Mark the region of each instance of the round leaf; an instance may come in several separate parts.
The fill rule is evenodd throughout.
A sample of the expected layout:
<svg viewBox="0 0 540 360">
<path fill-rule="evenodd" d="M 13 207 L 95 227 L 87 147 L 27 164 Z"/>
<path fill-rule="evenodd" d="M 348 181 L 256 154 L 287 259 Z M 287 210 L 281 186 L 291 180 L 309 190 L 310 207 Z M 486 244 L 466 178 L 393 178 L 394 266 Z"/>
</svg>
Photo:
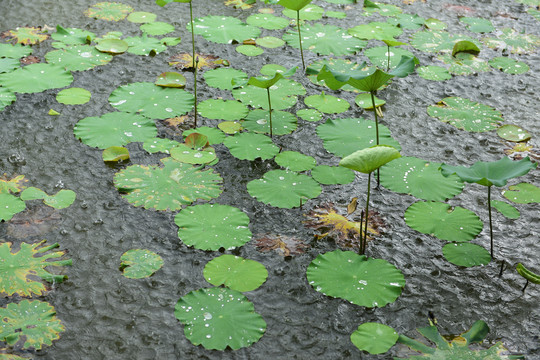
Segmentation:
<svg viewBox="0 0 540 360">
<path fill-rule="evenodd" d="M 526 183 L 520 183 L 520 184 L 509 187 L 509 191 L 503 191 L 503 195 L 509 200 L 515 203 L 520 203 L 524 204 L 533 203 L 540 203 L 540 189 L 534 185 Z"/>
<path fill-rule="evenodd" d="M 150 153 L 154 153 L 161 152 L 168 154 L 170 154 L 170 150 L 174 147 L 178 146 L 182 143 L 172 140 L 168 139 L 156 138 L 149 138 L 144 141 L 143 145 L 143 149 Z"/>
<path fill-rule="evenodd" d="M 347 111 L 350 107 L 349 103 L 345 100 L 335 97 L 331 95 L 327 95 L 323 92 L 319 95 L 311 95 L 304 98 L 304 101 L 307 106 L 313 107 L 322 113 L 335 114 L 341 113 Z"/>
<path fill-rule="evenodd" d="M 256 43 L 258 46 L 262 46 L 268 48 L 277 48 L 282 46 L 286 43 L 282 40 L 271 36 L 270 36 L 265 37 L 256 39 Z"/>
<path fill-rule="evenodd" d="M 0 221 L 9 221 L 16 214 L 22 211 L 26 208 L 25 202 L 19 198 L 13 195 L 5 193 L 0 193 Z"/>
<path fill-rule="evenodd" d="M 49 64 L 55 64 L 64 68 L 69 71 L 81 71 L 88 70 L 100 65 L 104 65 L 108 63 L 112 60 L 112 55 L 100 52 L 95 47 L 87 45 L 74 45 L 76 46 L 71 46 L 65 49 L 48 52 L 45 56 L 45 58 Z"/>
<path fill-rule="evenodd" d="M 442 81 L 447 80 L 452 78 L 448 70 L 442 67 L 429 65 L 427 66 L 422 66 L 417 68 L 416 70 L 419 76 L 425 79 L 435 81 Z"/>
<path fill-rule="evenodd" d="M 185 77 L 181 74 L 174 72 L 165 72 L 161 74 L 160 74 L 157 79 L 156 78 L 155 85 L 156 85 L 164 87 L 183 88 L 185 87 L 186 81 Z"/>
<path fill-rule="evenodd" d="M 236 18 L 228 16 L 207 16 L 194 20 L 194 30 L 195 34 L 202 35 L 206 40 L 217 43 L 229 44 L 235 41 L 240 43 L 247 39 L 254 39 L 258 37 L 261 31 L 261 30 L 253 26 L 245 24 L 240 20 Z M 187 29 L 191 32 L 191 26 L 188 22 Z"/>
<path fill-rule="evenodd" d="M 278 165 L 292 171 L 306 171 L 312 169 L 316 165 L 316 161 L 313 157 L 305 155 L 301 153 L 293 151 L 283 151 L 276 156 L 275 160 Z"/>
<path fill-rule="evenodd" d="M 270 129 L 269 112 L 265 110 L 251 110 L 242 123 L 243 128 L 254 132 L 270 134 Z M 297 120 L 295 116 L 289 112 L 272 110 L 272 129 L 273 135 L 284 135 L 293 132 L 297 127 Z"/>
<path fill-rule="evenodd" d="M 239 120 L 245 117 L 248 113 L 248 108 L 240 102 L 231 100 L 209 99 L 199 103 L 197 107 L 198 112 L 203 116 L 210 119 L 217 119 L 226 120 L 230 121 Z"/>
<path fill-rule="evenodd" d="M 333 166 L 321 165 L 317 166 L 311 170 L 311 176 L 318 182 L 325 185 L 333 185 L 348 184 L 354 181 L 355 175 L 353 171 L 347 168 L 339 166 Z"/>
<path fill-rule="evenodd" d="M 297 95 L 305 95 L 306 91 L 304 87 L 298 82 L 288 79 L 282 79 L 270 87 L 270 93 L 272 110 L 282 110 L 291 107 L 297 103 Z M 262 108 L 268 111 L 268 94 L 266 89 L 257 87 L 252 85 L 249 85 L 232 91 L 233 97 L 246 105 L 249 105 L 254 108 Z"/>
<path fill-rule="evenodd" d="M 436 105 L 429 106 L 427 109 L 428 115 L 435 117 L 444 122 L 447 122 L 456 127 L 467 131 L 480 132 L 489 131 L 495 129 L 500 122 L 504 121 L 500 112 L 488 106 L 459 97 L 449 97 L 442 100 Z"/>
<path fill-rule="evenodd" d="M 497 57 L 489 60 L 489 65 L 506 73 L 511 74 L 521 74 L 526 72 L 529 70 L 529 66 L 523 62 L 519 62 L 513 59 L 506 57 Z"/>
<path fill-rule="evenodd" d="M 102 158 L 104 162 L 115 162 L 120 161 L 129 160 L 130 157 L 128 149 L 118 146 L 111 146 L 104 150 L 102 154 Z"/>
<path fill-rule="evenodd" d="M 497 135 L 506 140 L 514 142 L 518 142 L 527 141 L 531 139 L 531 134 L 527 131 L 518 126 L 509 124 L 508 125 L 504 125 L 497 129 Z"/>
<path fill-rule="evenodd" d="M 205 80 L 209 86 L 217 88 L 224 90 L 232 90 L 233 88 L 232 81 L 234 80 L 237 82 L 247 81 L 247 74 L 243 71 L 235 69 L 229 68 L 221 68 L 219 69 L 209 70 L 203 74 Z"/>
<path fill-rule="evenodd" d="M 129 13 L 133 11 L 133 8 L 127 5 L 121 3 L 111 2 L 102 2 L 95 4 L 90 8 L 83 13 L 88 17 L 110 21 L 118 21 L 124 19 Z"/>
<path fill-rule="evenodd" d="M 289 25 L 289 20 L 287 19 L 270 14 L 253 14 L 246 19 L 246 23 L 250 25 L 259 27 L 270 30 L 279 30 L 284 28 Z"/>
<path fill-rule="evenodd" d="M 203 149 L 194 149 L 189 146 L 186 146 L 186 144 L 179 144 L 179 145 L 170 149 L 170 153 L 172 158 L 176 160 L 184 163 L 193 164 L 206 164 L 210 163 L 216 159 L 216 155 L 214 149 L 210 147 Z"/>
<path fill-rule="evenodd" d="M 487 265 L 491 260 L 490 252 L 478 245 L 469 243 L 449 243 L 444 246 L 442 250 L 444 257 L 450 262 L 459 266 L 469 267 L 483 265 Z"/>
<path fill-rule="evenodd" d="M 166 50 L 167 48 L 159 39 L 148 37 L 144 32 L 142 37 L 129 37 L 124 40 L 128 45 L 128 52 L 136 55 L 149 56 L 152 52 L 157 54 Z"/>
<path fill-rule="evenodd" d="M 314 122 L 320 121 L 322 118 L 322 114 L 318 111 L 314 109 L 304 109 L 297 111 L 296 115 L 305 121 Z"/>
<path fill-rule="evenodd" d="M 236 47 L 237 52 L 247 56 L 256 56 L 260 55 L 265 52 L 264 51 L 264 50 L 260 48 L 253 45 L 241 45 Z"/>
<path fill-rule="evenodd" d="M 268 276 L 268 272 L 264 266 L 258 262 L 232 255 L 223 255 L 214 259 L 207 263 L 204 269 L 204 278 L 210 283 L 215 286 L 223 285 L 231 289 L 242 292 L 251 291 L 256 289 L 262 285 L 266 280 Z"/>
<path fill-rule="evenodd" d="M 256 158 L 260 158 L 264 160 L 273 158 L 279 151 L 279 147 L 274 144 L 270 138 L 262 134 L 248 133 L 241 133 L 234 136 L 226 138 L 223 143 L 229 150 L 233 156 L 241 160 L 255 160 Z"/>
<path fill-rule="evenodd" d="M 0 58 L 6 58 L 19 59 L 23 57 L 25 57 L 31 54 L 32 52 L 32 48 L 30 47 L 20 45 L 4 44 L 0 44 Z"/>
<path fill-rule="evenodd" d="M 37 64 L 32 64 L 8 73 L 0 74 L 0 82 L 2 86 L 8 88 L 11 92 L 28 93 L 35 93 L 50 89 L 66 87 L 72 83 L 73 79 L 71 73 L 56 65 L 43 63 L 39 63 Z"/>
<path fill-rule="evenodd" d="M 56 97 L 56 100 L 60 103 L 70 105 L 75 105 L 84 104 L 88 102 L 91 98 L 91 94 L 88 90 L 81 88 L 69 88 L 59 92 Z"/>
<path fill-rule="evenodd" d="M 159 255 L 149 250 L 143 249 L 133 249 L 124 253 L 121 257 L 120 269 L 125 277 L 135 279 L 145 278 L 152 275 L 162 267 L 163 261 Z"/>
<path fill-rule="evenodd" d="M 375 323 L 364 323 L 359 326 L 357 330 L 352 333 L 350 337 L 353 344 L 361 350 L 367 351 L 371 354 L 380 354 L 389 350 L 397 341 L 399 334 L 392 328 L 386 325 Z"/>
<path fill-rule="evenodd" d="M 148 12 L 132 12 L 127 18 L 127 20 L 134 23 L 146 23 L 153 22 L 156 20 L 157 16 L 156 14 Z"/>
<path fill-rule="evenodd" d="M 348 33 L 358 38 L 368 40 L 372 39 L 381 40 L 392 40 L 404 31 L 394 25 L 388 23 L 378 22 L 371 22 L 368 24 L 363 24 L 349 29 Z"/>
<path fill-rule="evenodd" d="M 104 52 L 112 54 L 119 54 L 123 53 L 128 50 L 129 46 L 127 42 L 119 39 L 103 39 L 105 40 L 101 40 L 96 46 L 96 49 L 102 52 Z"/>
<path fill-rule="evenodd" d="M 163 22 L 149 22 L 140 26 L 141 31 L 150 35 L 164 35 L 174 31 L 175 29 L 173 25 Z"/>
</svg>

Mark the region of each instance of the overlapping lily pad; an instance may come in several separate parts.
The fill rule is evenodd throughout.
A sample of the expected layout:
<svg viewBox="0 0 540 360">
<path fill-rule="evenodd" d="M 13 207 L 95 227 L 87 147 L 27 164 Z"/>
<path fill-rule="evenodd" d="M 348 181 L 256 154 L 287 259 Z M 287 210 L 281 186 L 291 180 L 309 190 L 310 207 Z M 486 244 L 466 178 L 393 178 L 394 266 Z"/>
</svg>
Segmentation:
<svg viewBox="0 0 540 360">
<path fill-rule="evenodd" d="M 540 44 L 540 37 L 530 34 L 524 34 L 510 28 L 503 28 L 502 30 L 495 32 L 496 38 L 487 38 L 483 39 L 484 43 L 489 47 L 499 50 L 508 50 L 512 53 L 517 54 L 526 54 L 535 52 Z"/>
<path fill-rule="evenodd" d="M 299 95 L 305 95 L 307 90 L 299 83 L 293 80 L 287 79 L 281 79 L 270 88 L 272 110 L 281 110 L 286 109 L 296 104 Z M 248 85 L 232 91 L 234 98 L 240 101 L 246 105 L 250 105 L 254 108 L 262 108 L 268 111 L 268 96 L 266 88 L 260 88 L 252 85 Z"/>
<path fill-rule="evenodd" d="M 389 69 L 395 68 L 400 62 L 402 57 L 405 56 L 414 58 L 414 54 L 407 50 L 397 47 L 390 47 L 390 49 L 386 46 L 380 46 L 371 48 L 365 51 L 365 55 L 369 58 L 372 64 L 380 68 L 385 69 L 389 66 Z"/>
<path fill-rule="evenodd" d="M 174 147 L 178 147 L 181 143 L 177 141 L 164 138 L 149 138 L 144 141 L 143 145 L 143 149 L 150 153 L 154 153 L 161 152 L 168 154 L 170 154 L 170 150 Z"/>
<path fill-rule="evenodd" d="M 206 136 L 208 141 L 209 145 L 218 144 L 222 143 L 226 137 L 224 133 L 218 129 L 211 127 L 202 126 L 197 128 L 184 131 L 182 134 L 185 137 L 193 133 L 198 133 Z"/>
<path fill-rule="evenodd" d="M 148 36 L 146 32 L 140 37 L 129 37 L 123 40 L 128 44 L 128 52 L 137 55 L 148 56 L 148 55 L 161 53 L 168 48 L 158 39 Z"/>
<path fill-rule="evenodd" d="M 451 52 L 456 42 L 463 41 L 470 41 L 479 47 L 482 45 L 476 40 L 468 36 L 459 34 L 451 34 L 445 31 L 429 30 L 424 30 L 416 33 L 412 36 L 411 45 L 418 50 L 429 52 Z"/>
<path fill-rule="evenodd" d="M 491 261 L 491 257 L 489 251 L 478 245 L 469 243 L 450 243 L 443 246 L 442 251 L 444 256 L 449 262 L 459 266 L 470 267 L 474 266 L 487 265 Z"/>
<path fill-rule="evenodd" d="M 458 97 L 449 97 L 441 100 L 437 105 L 428 106 L 427 112 L 431 116 L 436 117 L 442 121 L 447 122 L 460 129 L 473 132 L 483 132 L 492 130 L 498 127 L 499 123 L 504 121 L 500 112 L 488 106 L 466 99 Z"/>
<path fill-rule="evenodd" d="M 240 20 L 230 16 L 216 16 L 213 15 L 200 18 L 194 20 L 194 30 L 195 34 L 202 35 L 206 40 L 217 43 L 229 44 L 235 41 L 240 43 L 244 40 L 249 39 L 254 39 L 258 37 L 261 31 L 259 28 L 244 23 Z M 187 29 L 191 32 L 191 27 L 189 23 L 187 25 Z"/>
<path fill-rule="evenodd" d="M 275 160 L 277 164 L 289 170 L 298 172 L 310 170 L 316 165 L 316 161 L 313 157 L 305 155 L 299 152 L 293 151 L 283 151 L 276 156 Z"/>
<path fill-rule="evenodd" d="M 361 39 L 370 40 L 370 39 L 385 40 L 392 40 L 396 37 L 402 34 L 403 30 L 394 25 L 388 23 L 378 22 L 369 22 L 371 23 L 359 25 L 348 30 L 349 34 Z"/>
<path fill-rule="evenodd" d="M 36 64 L 32 64 L 8 73 L 0 74 L 0 83 L 6 88 L 13 92 L 26 93 L 35 93 L 50 89 L 61 88 L 69 85 L 73 82 L 73 77 L 70 72 L 65 70 L 61 67 L 53 64 L 40 63 Z"/>
<path fill-rule="evenodd" d="M 102 154 L 102 158 L 104 162 L 115 162 L 129 160 L 130 157 L 128 149 L 124 147 L 120 146 L 112 146 L 105 149 Z"/>
<path fill-rule="evenodd" d="M 323 92 L 318 95 L 312 95 L 305 97 L 304 101 L 307 106 L 313 107 L 319 111 L 323 113 L 327 113 L 334 114 L 345 112 L 349 109 L 350 105 L 346 100 L 330 95 L 328 95 Z"/>
<path fill-rule="evenodd" d="M 353 171 L 347 168 L 340 166 L 336 166 L 320 165 L 315 167 L 311 171 L 311 176 L 318 182 L 325 185 L 335 185 L 348 184 L 354 181 L 355 175 Z"/>
<path fill-rule="evenodd" d="M 95 34 L 89 31 L 81 29 L 75 28 L 64 28 L 58 24 L 56 28 L 57 31 L 51 35 L 51 38 L 57 41 L 57 43 L 53 44 L 53 47 L 58 48 L 64 48 L 71 45 L 80 45 L 88 43 L 95 38 Z"/>
<path fill-rule="evenodd" d="M 108 53 L 111 54 L 119 54 L 123 53 L 128 50 L 129 46 L 129 45 L 126 41 L 118 39 L 103 39 L 96 45 L 96 49 L 102 52 Z"/>
<path fill-rule="evenodd" d="M 241 160 L 253 160 L 260 158 L 264 160 L 273 158 L 279 151 L 279 147 L 274 144 L 270 138 L 265 135 L 245 132 L 226 138 L 223 143 L 229 150 L 233 156 Z"/>
<path fill-rule="evenodd" d="M 199 113 L 203 116 L 210 119 L 217 119 L 226 120 L 230 121 L 239 120 L 245 117 L 248 113 L 248 108 L 243 104 L 237 101 L 229 100 L 212 99 L 208 99 L 198 104 L 197 108 Z"/>
<path fill-rule="evenodd" d="M 366 76 L 373 72 L 374 70 L 368 67 L 364 69 L 360 68 L 361 64 L 355 63 L 349 60 L 339 59 L 335 59 L 332 58 L 328 59 L 324 59 L 318 60 L 308 66 L 307 71 L 308 77 L 310 81 L 314 83 L 322 86 L 326 85 L 324 80 L 318 80 L 317 75 L 324 66 L 331 66 L 333 71 L 343 73 L 343 74 L 348 73 L 361 71 L 365 71 Z M 343 90 L 358 92 L 359 91 L 347 83 L 340 89 Z"/>
<path fill-rule="evenodd" d="M 121 259 L 120 269 L 125 277 L 135 279 L 145 278 L 152 275 L 162 267 L 163 263 L 163 259 L 157 253 L 144 249 L 133 249 L 122 254 Z"/>
<path fill-rule="evenodd" d="M 235 69 L 229 68 L 221 68 L 218 69 L 207 71 L 203 74 L 203 76 L 209 86 L 217 88 L 224 90 L 232 90 L 233 88 L 232 81 L 234 80 L 237 82 L 247 81 L 247 74 L 243 71 Z"/>
<path fill-rule="evenodd" d="M 59 191 L 54 195 L 49 195 L 42 190 L 34 187 L 27 187 L 21 194 L 21 199 L 25 201 L 32 200 L 41 200 L 47 205 L 57 209 L 62 209 L 70 206 L 74 201 L 76 197 L 75 191 L 63 189 Z"/>
<path fill-rule="evenodd" d="M 232 255 L 223 255 L 214 259 L 207 263 L 204 269 L 204 278 L 210 283 L 215 286 L 223 285 L 231 289 L 242 292 L 252 291 L 261 286 L 266 280 L 268 276 L 268 272 L 264 266 L 259 262 Z"/>
<path fill-rule="evenodd" d="M 268 111 L 257 109 L 249 112 L 249 113 L 242 122 L 242 127 L 248 130 L 260 133 L 270 134 L 269 114 Z M 272 129 L 273 135 L 284 135 L 293 132 L 297 127 L 297 119 L 292 113 L 276 110 L 278 111 L 272 110 Z"/>
<path fill-rule="evenodd" d="M 461 52 L 452 57 L 450 54 L 443 54 L 437 58 L 445 63 L 450 65 L 448 70 L 451 74 L 458 75 L 469 75 L 477 73 L 486 72 L 490 71 L 491 69 L 487 61 L 476 56 L 468 53 Z"/>
</svg>

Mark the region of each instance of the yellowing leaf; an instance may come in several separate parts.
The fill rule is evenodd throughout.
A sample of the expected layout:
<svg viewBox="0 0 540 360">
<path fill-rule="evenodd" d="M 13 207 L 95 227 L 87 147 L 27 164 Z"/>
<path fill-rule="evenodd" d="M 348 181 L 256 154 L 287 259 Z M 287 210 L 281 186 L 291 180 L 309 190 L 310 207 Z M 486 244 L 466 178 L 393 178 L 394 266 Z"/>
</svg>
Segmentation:
<svg viewBox="0 0 540 360">
<path fill-rule="evenodd" d="M 20 175 L 13 178 L 9 180 L 8 181 L 5 173 L 0 179 L 0 193 L 17 193 L 23 190 L 27 186 L 23 185 L 29 180 L 24 179 L 24 175 Z"/>
<path fill-rule="evenodd" d="M 200 70 L 204 68 L 214 69 L 221 65 L 225 66 L 229 66 L 229 62 L 218 57 L 213 55 L 205 54 L 199 54 L 195 53 L 195 61 L 198 57 L 198 61 L 197 68 Z M 169 60 L 169 65 L 174 67 L 178 69 L 188 69 L 193 68 L 193 59 L 191 54 L 186 53 L 183 53 L 172 56 Z"/>
</svg>

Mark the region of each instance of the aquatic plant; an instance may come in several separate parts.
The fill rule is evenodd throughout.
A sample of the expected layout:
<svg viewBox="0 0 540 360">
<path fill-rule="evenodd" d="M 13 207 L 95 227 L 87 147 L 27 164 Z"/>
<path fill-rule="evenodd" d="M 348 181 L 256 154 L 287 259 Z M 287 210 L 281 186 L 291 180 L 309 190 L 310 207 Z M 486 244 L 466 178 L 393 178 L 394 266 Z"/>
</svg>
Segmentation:
<svg viewBox="0 0 540 360">
<path fill-rule="evenodd" d="M 535 284 L 540 284 L 540 275 L 537 274 L 526 268 L 522 263 L 518 263 L 516 266 L 516 270 L 518 273 L 520 275 L 526 279 L 526 283 L 522 290 L 524 292 L 530 281 L 531 282 Z"/>
<path fill-rule="evenodd" d="M 214 286 L 218 286 L 222 285 L 236 291 L 245 292 L 254 290 L 260 287 L 266 280 L 268 276 L 268 272 L 262 264 L 256 261 L 247 259 L 237 256 L 225 254 L 213 259 L 206 264 L 203 273 L 206 280 Z"/>
<path fill-rule="evenodd" d="M 371 354 L 379 354 L 384 353 L 390 349 L 395 344 L 398 339 L 399 335 L 394 329 L 386 325 L 378 323 L 368 322 L 360 325 L 350 336 L 351 342 L 359 349 L 367 352 Z"/>
<path fill-rule="evenodd" d="M 184 144 L 179 144 L 173 147 L 169 151 L 172 158 L 183 163 L 194 164 L 208 164 L 217 162 L 217 157 L 214 148 L 209 146 L 208 138 L 204 135 L 197 133 L 190 133 L 185 139 Z"/>
<path fill-rule="evenodd" d="M 163 266 L 163 260 L 157 253 L 144 249 L 133 249 L 123 253 L 120 259 L 121 261 L 119 269 L 126 278 L 139 279 L 148 277 L 152 275 Z"/>
<path fill-rule="evenodd" d="M 313 0 L 281 0 L 277 3 L 290 10 L 296 11 L 297 15 L 297 19 L 296 24 L 298 31 L 298 38 L 301 55 L 302 65 L 302 69 L 305 70 L 305 65 L 302 46 L 302 40 L 300 26 L 300 10 L 304 8 L 308 4 Z"/>
</svg>

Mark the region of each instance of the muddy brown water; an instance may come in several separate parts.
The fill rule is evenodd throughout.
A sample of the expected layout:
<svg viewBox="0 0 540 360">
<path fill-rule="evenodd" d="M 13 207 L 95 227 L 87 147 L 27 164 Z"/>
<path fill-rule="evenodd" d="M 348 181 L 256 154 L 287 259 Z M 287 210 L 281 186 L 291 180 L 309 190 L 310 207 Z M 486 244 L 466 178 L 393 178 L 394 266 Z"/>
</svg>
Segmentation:
<svg viewBox="0 0 540 360">
<path fill-rule="evenodd" d="M 371 193 L 372 207 L 379 212 L 387 224 L 385 233 L 368 246 L 368 256 L 389 260 L 403 272 L 407 284 L 397 301 L 382 308 L 368 309 L 317 293 L 307 282 L 304 271 L 317 255 L 337 248 L 331 238 L 313 241 L 313 232 L 303 226 L 304 213 L 317 206 L 331 202 L 343 208 L 354 194 L 364 200 L 366 177 L 358 175 L 354 183 L 342 186 L 323 186 L 323 193 L 300 209 L 286 210 L 264 205 L 247 194 L 246 183 L 279 166 L 272 161 L 242 161 L 232 157 L 224 146 L 216 146 L 220 162 L 214 167 L 224 180 L 224 192 L 214 202 L 236 206 L 249 214 L 253 234 L 272 233 L 298 237 L 312 245 L 304 254 L 285 259 L 276 252 L 260 253 L 252 241 L 233 253 L 263 263 L 270 273 L 265 285 L 246 294 L 267 323 L 266 334 L 250 348 L 220 352 L 193 346 L 183 334 L 183 327 L 172 314 L 179 298 L 193 290 L 209 286 L 202 276 L 204 265 L 221 253 L 190 249 L 180 242 L 171 212 L 158 212 L 134 207 L 123 200 L 113 186 L 113 174 L 124 165 L 113 167 L 104 165 L 99 150 L 83 145 L 73 135 L 73 126 L 82 118 L 113 111 L 106 98 L 119 86 L 138 81 L 153 81 L 159 73 L 170 70 L 168 56 L 191 49 L 190 35 L 185 29 L 189 17 L 188 4 L 172 4 L 162 9 L 152 1 L 122 0 L 136 10 L 158 13 L 158 20 L 174 23 L 183 42 L 152 58 L 127 54 L 116 56 L 110 64 L 74 74 L 72 86 L 86 88 L 93 94 L 90 103 L 74 106 L 58 104 L 55 99 L 58 89 L 36 94 L 17 94 L 17 101 L 0 113 L 0 173 L 27 175 L 30 184 L 51 193 L 63 188 L 75 190 L 78 198 L 70 208 L 60 211 L 61 220 L 41 235 L 23 239 L 31 242 L 44 238 L 68 250 L 74 264 L 64 271 L 70 278 L 39 299 L 52 303 L 66 330 L 52 346 L 31 354 L 41 359 L 384 359 L 405 352 L 397 345 L 389 353 L 377 356 L 361 352 L 348 340 L 350 335 L 362 322 L 375 321 L 390 325 L 400 333 L 415 337 L 415 328 L 427 325 L 429 310 L 437 317 L 442 334 L 457 334 L 469 328 L 475 320 L 484 320 L 491 329 L 484 346 L 502 340 L 511 351 L 527 354 L 529 359 L 540 359 L 539 332 L 540 327 L 539 286 L 531 284 L 525 293 L 520 292 L 525 281 L 511 268 L 498 278 L 498 261 L 484 267 L 460 268 L 447 262 L 440 251 L 445 242 L 410 229 L 403 220 L 403 212 L 416 199 L 384 189 Z M 425 108 L 448 96 L 459 96 L 487 104 L 502 112 L 506 122 L 521 126 L 533 133 L 532 143 L 538 150 L 540 59 L 538 52 L 518 57 L 532 68 L 527 74 L 514 76 L 493 71 L 472 76 L 457 76 L 445 82 L 432 82 L 414 75 L 397 81 L 378 95 L 387 101 L 383 120 L 402 147 L 402 154 L 457 165 L 470 165 L 476 161 L 497 161 L 507 147 L 495 133 L 467 133 L 428 116 Z M 116 23 L 86 18 L 83 13 L 93 2 L 80 0 L 70 1 L 35 0 L 28 2 L 4 0 L 0 1 L 0 31 L 20 26 L 57 26 L 82 28 L 100 35 L 116 29 L 131 37 L 141 33 L 137 25 L 124 20 Z M 389 1 L 408 12 L 445 21 L 451 32 L 469 33 L 457 18 L 462 15 L 490 18 L 496 28 L 510 27 L 540 36 L 538 22 L 525 12 L 526 6 L 512 1 L 433 1 L 405 5 L 399 1 Z M 520 261 L 539 272 L 540 236 L 539 205 L 517 205 L 522 217 L 510 221 L 495 213 L 496 256 L 514 264 Z M 298 51 L 292 48 L 266 49 L 263 55 L 251 58 L 236 53 L 234 45 L 213 44 L 197 36 L 197 50 L 230 60 L 231 66 L 254 76 L 265 63 L 277 63 L 289 67 L 299 65 Z M 285 150 L 296 150 L 316 157 L 319 164 L 337 164 L 338 159 L 325 151 L 315 132 L 317 124 L 299 120 L 299 129 L 292 134 L 274 138 Z M 118 269 L 121 253 L 134 248 L 145 248 L 156 252 L 164 258 L 164 267 L 149 279 L 127 280 Z M 486 224 L 474 243 L 489 247 L 485 187 L 468 183 L 463 193 L 448 202 L 474 210 Z M 245 12 L 224 6 L 222 1 L 202 0 L 194 2 L 195 17 L 213 14 L 231 15 L 243 20 L 263 4 Z M 346 27 L 383 19 L 383 16 L 361 17 L 361 4 L 352 5 L 345 20 L 325 19 L 320 21 Z M 161 156 L 146 154 L 140 143 L 128 144 L 132 164 L 155 164 Z M 208 87 L 199 79 L 200 100 L 219 97 L 232 100 L 230 93 Z M 323 118 L 374 116 L 354 106 L 354 93 L 340 92 L 353 106 L 348 112 Z M 302 83 L 310 96 L 323 90 L 298 74 L 293 78 Z M 539 169 L 509 183 L 529 182 L 540 185 Z M 0 239 L 19 243 L 23 240 L 10 235 L 6 222 L 0 225 Z M 50 41 L 34 47 L 34 54 L 42 58 L 51 49 Z M 436 56 L 411 49 L 424 65 L 431 64 Z M 343 6 L 314 0 L 328 10 L 344 11 Z M 492 50 L 483 48 L 481 58 L 499 56 Z M 262 35 L 281 37 L 282 31 L 263 30 Z M 308 65 L 319 57 L 308 50 L 305 54 Z M 192 91 L 192 74 L 187 72 L 187 90 Z M 46 115 L 51 107 L 62 114 L 56 117 Z M 215 126 L 218 122 L 202 118 L 203 125 Z M 503 200 L 499 189 L 494 189 L 494 199 Z M 288 111 L 304 108 L 301 96 L 297 105 Z M 18 300 L 2 297 L 0 305 Z M 400 39 L 407 39 L 413 32 L 407 29 Z M 463 13 L 466 6 L 476 12 Z M 161 126 L 161 135 L 170 134 Z M 362 56 L 348 57 L 360 61 Z"/>
</svg>

